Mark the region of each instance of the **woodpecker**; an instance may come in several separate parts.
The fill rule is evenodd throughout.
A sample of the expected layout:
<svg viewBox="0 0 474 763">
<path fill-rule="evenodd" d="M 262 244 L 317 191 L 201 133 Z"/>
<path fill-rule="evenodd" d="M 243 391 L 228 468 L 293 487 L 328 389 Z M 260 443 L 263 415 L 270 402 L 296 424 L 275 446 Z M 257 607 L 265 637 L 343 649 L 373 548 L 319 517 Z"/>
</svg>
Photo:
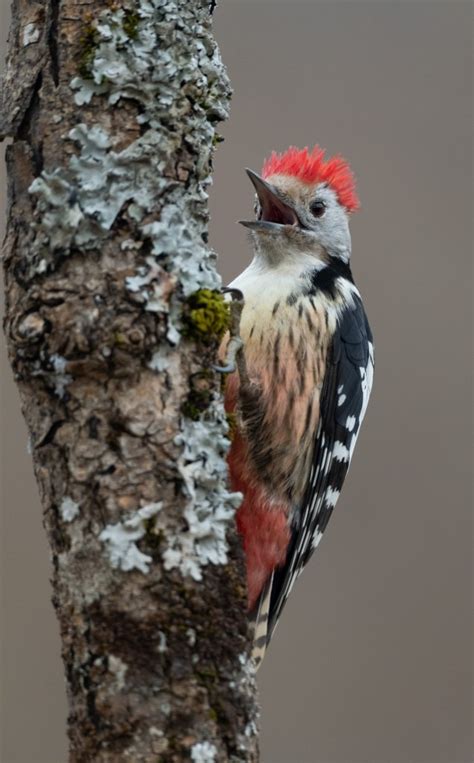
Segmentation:
<svg viewBox="0 0 474 763">
<path fill-rule="evenodd" d="M 347 473 L 371 391 L 374 363 L 372 335 L 360 295 L 352 279 L 349 216 L 359 207 L 354 176 L 347 162 L 340 155 L 325 159 L 325 151 L 318 146 L 311 150 L 292 147 L 282 154 L 273 153 L 264 163 L 261 175 L 246 170 L 256 192 L 255 220 L 241 222 L 249 231 L 255 254 L 249 266 L 229 285 L 229 291 L 244 297 L 240 320 L 241 362 L 226 379 L 225 409 L 236 416 L 236 430 L 228 456 L 232 488 L 243 493 L 243 501 L 237 515 L 237 526 L 242 539 L 246 559 L 249 613 L 254 627 L 254 659 L 259 666 L 285 603 L 296 580 L 319 543 L 338 498 Z M 225 355 L 230 336 L 225 337 L 220 351 Z"/>
</svg>

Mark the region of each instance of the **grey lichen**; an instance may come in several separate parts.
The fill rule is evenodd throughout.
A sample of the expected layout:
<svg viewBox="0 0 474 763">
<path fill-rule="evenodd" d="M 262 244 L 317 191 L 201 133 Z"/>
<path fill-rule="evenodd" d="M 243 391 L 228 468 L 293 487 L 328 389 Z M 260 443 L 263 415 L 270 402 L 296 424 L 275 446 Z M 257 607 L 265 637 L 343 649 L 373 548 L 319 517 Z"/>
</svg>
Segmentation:
<svg viewBox="0 0 474 763">
<path fill-rule="evenodd" d="M 229 84 L 216 46 L 210 42 L 206 27 L 199 20 L 199 10 L 172 0 L 140 0 L 127 9 L 108 8 L 101 12 L 95 24 L 96 41 L 90 79 L 75 78 L 72 83 L 78 105 L 88 103 L 95 94 L 107 94 L 109 103 L 114 104 L 121 98 L 131 98 L 143 104 L 145 112 L 139 119 L 162 129 L 162 118 L 170 115 L 189 118 L 190 98 L 194 97 L 198 102 L 201 119 L 195 121 L 199 132 L 192 139 L 198 146 L 212 142 L 214 130 L 202 116 L 218 121 L 228 116 L 225 107 L 229 91 Z M 135 22 L 133 36 L 126 27 L 132 10 Z M 171 33 L 174 37 L 173 47 L 168 44 Z M 189 34 L 192 28 L 192 40 Z"/>
<path fill-rule="evenodd" d="M 182 432 L 176 439 L 177 444 L 183 446 L 182 454 L 178 462 L 178 468 L 183 480 L 183 484 L 188 500 L 183 514 L 187 524 L 187 532 L 168 537 L 168 548 L 164 554 L 165 568 L 170 569 L 177 567 L 184 576 L 190 576 L 196 580 L 202 580 L 202 568 L 209 564 L 226 564 L 228 559 L 227 531 L 234 518 L 235 511 L 242 499 L 241 493 L 228 491 L 226 483 L 226 467 L 225 458 L 229 445 L 225 415 L 221 403 L 213 402 L 202 421 L 183 420 Z"/>
<path fill-rule="evenodd" d="M 255 695 L 256 689 L 256 675 L 254 662 L 250 656 L 242 652 L 239 656 L 240 669 L 237 674 L 235 680 L 230 682 L 231 687 L 238 686 L 243 695 Z M 247 723 L 242 734 L 239 737 L 239 747 L 241 751 L 245 753 L 252 744 L 252 740 L 258 735 L 258 722 L 259 718 L 257 705 L 254 705 L 252 714 Z"/>
<path fill-rule="evenodd" d="M 167 185 L 167 181 L 159 177 L 148 133 L 119 152 L 113 151 L 114 139 L 101 127 L 80 123 L 68 133 L 67 138 L 78 145 L 80 153 L 71 157 L 68 167 L 42 173 L 30 186 L 30 193 L 37 197 L 37 211 L 42 214 L 35 226 L 36 235 L 33 248 L 33 254 L 43 255 L 50 264 L 55 264 L 50 255 L 58 250 L 67 255 L 74 246 L 84 249 L 96 247 L 97 242 L 106 237 L 124 204 L 131 201 L 128 212 L 133 217 L 141 217 L 153 208 L 154 202 Z"/>
<path fill-rule="evenodd" d="M 54 373 L 53 372 L 52 380 L 55 392 L 60 398 L 64 397 L 66 386 L 72 382 L 72 376 L 66 372 L 67 362 L 65 358 L 57 354 L 53 354 L 50 358 Z"/>
<path fill-rule="evenodd" d="M 127 664 L 123 662 L 120 658 L 112 654 L 108 655 L 108 669 L 114 676 L 116 687 L 119 691 L 123 689 L 126 685 L 125 678 L 128 668 Z"/>
<path fill-rule="evenodd" d="M 148 573 L 152 558 L 139 550 L 136 543 L 145 536 L 147 528 L 146 524 L 147 520 L 156 515 L 162 507 L 162 503 L 152 503 L 138 510 L 133 516 L 122 522 L 106 526 L 99 535 L 99 539 L 105 544 L 112 566 L 127 571 L 138 569 L 144 574 Z"/>
<path fill-rule="evenodd" d="M 214 763 L 216 760 L 217 750 L 214 744 L 207 741 L 195 743 L 191 750 L 191 760 L 195 763 Z"/>
<path fill-rule="evenodd" d="M 167 651 L 167 639 L 166 634 L 162 631 L 158 631 L 159 639 L 158 651 L 161 655 Z"/>
<path fill-rule="evenodd" d="M 32 23 L 27 23 L 23 30 L 22 39 L 22 43 L 23 47 L 36 43 L 40 39 L 41 35 L 41 30 L 36 24 Z"/>
<path fill-rule="evenodd" d="M 173 350 L 169 345 L 163 344 L 154 351 L 150 360 L 148 363 L 148 367 L 155 372 L 162 373 L 168 370 L 170 365 L 175 357 Z"/>
<path fill-rule="evenodd" d="M 65 496 L 62 501 L 59 508 L 60 513 L 63 520 L 69 523 L 75 519 L 79 515 L 80 507 L 78 503 L 72 500 L 69 496 Z"/>
</svg>

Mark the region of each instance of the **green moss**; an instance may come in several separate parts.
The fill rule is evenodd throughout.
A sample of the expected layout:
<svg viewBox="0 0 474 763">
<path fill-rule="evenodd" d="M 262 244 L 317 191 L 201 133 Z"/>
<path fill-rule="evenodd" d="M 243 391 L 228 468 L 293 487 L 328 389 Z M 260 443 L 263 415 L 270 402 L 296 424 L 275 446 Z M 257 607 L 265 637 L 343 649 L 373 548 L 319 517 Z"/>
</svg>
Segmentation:
<svg viewBox="0 0 474 763">
<path fill-rule="evenodd" d="M 209 406 L 212 400 L 212 376 L 210 371 L 205 370 L 194 374 L 190 377 L 190 391 L 187 398 L 181 406 L 181 411 L 183 415 L 195 421 L 199 419 L 201 415 Z"/>
<path fill-rule="evenodd" d="M 79 41 L 80 45 L 79 61 L 78 72 L 83 79 L 92 79 L 92 67 L 96 51 L 100 41 L 98 33 L 93 21 L 89 21 L 85 27 Z M 122 23 L 122 27 L 126 35 L 131 39 L 136 39 L 138 35 L 139 14 L 131 10 L 125 10 Z"/>
<path fill-rule="evenodd" d="M 128 344 L 128 340 L 126 335 L 125 334 L 120 332 L 116 332 L 114 335 L 114 342 L 116 345 L 123 346 Z"/>
<path fill-rule="evenodd" d="M 230 308 L 220 291 L 206 289 L 200 289 L 189 297 L 183 312 L 183 331 L 184 335 L 209 344 L 221 339 L 230 324 Z"/>
<path fill-rule="evenodd" d="M 122 27 L 127 36 L 131 39 L 136 39 L 138 35 L 138 31 L 139 15 L 134 11 L 130 10 L 126 10 L 123 18 Z"/>
<path fill-rule="evenodd" d="M 212 667 L 208 666 L 204 666 L 196 669 L 196 674 L 200 676 L 201 678 L 205 679 L 209 679 L 213 681 L 217 680 L 218 675 L 216 669 Z"/>
<path fill-rule="evenodd" d="M 187 400 L 181 406 L 181 412 L 185 417 L 195 421 L 199 419 L 200 413 L 197 407 L 193 406 L 191 402 Z"/>
<path fill-rule="evenodd" d="M 99 35 L 93 23 L 91 21 L 85 28 L 80 40 L 80 50 L 78 72 L 83 79 L 92 79 L 92 67 L 95 55 L 95 53 L 99 43 Z"/>
<path fill-rule="evenodd" d="M 156 517 L 154 516 L 149 518 L 144 522 L 146 547 L 152 551 L 158 551 L 158 550 L 163 539 L 163 530 L 156 530 Z"/>
</svg>

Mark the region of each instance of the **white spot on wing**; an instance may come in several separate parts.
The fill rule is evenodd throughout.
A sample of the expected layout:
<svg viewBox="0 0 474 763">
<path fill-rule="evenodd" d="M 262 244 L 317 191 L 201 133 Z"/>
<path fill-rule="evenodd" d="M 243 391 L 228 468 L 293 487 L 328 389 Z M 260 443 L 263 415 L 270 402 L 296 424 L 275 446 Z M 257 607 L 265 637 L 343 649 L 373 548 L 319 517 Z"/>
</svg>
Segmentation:
<svg viewBox="0 0 474 763">
<path fill-rule="evenodd" d="M 343 404 L 347 398 L 348 397 L 344 394 L 340 394 L 338 398 L 338 406 L 344 405 Z"/>
<path fill-rule="evenodd" d="M 348 462 L 350 459 L 350 454 L 348 448 L 341 442 L 336 440 L 333 450 L 333 457 L 337 460 L 343 462 Z"/>
<path fill-rule="evenodd" d="M 323 534 L 323 533 L 318 530 L 317 530 L 314 535 L 312 541 L 312 548 L 313 550 L 318 546 Z"/>
<path fill-rule="evenodd" d="M 340 494 L 340 491 L 336 489 L 330 487 L 326 492 L 325 499 L 325 501 L 328 507 L 333 507 L 335 506 Z"/>
<path fill-rule="evenodd" d="M 346 422 L 346 429 L 350 432 L 353 430 L 356 422 L 356 417 L 354 416 L 348 416 Z"/>
<path fill-rule="evenodd" d="M 362 421 L 366 411 L 370 395 L 373 380 L 374 358 L 373 346 L 371 342 L 368 343 L 369 353 L 369 359 L 366 368 L 359 367 L 361 378 L 361 384 L 363 396 L 363 401 L 360 416 L 360 421 Z"/>
<path fill-rule="evenodd" d="M 360 365 L 359 370 L 361 379 L 362 405 L 359 413 L 358 420 L 359 426 L 365 415 L 372 387 L 374 366 L 374 356 L 373 345 L 370 341 L 368 344 L 369 356 L 368 362 L 365 368 Z M 356 443 L 358 431 L 354 431 L 351 443 L 349 448 L 351 457 L 354 450 Z M 355 424 L 355 417 L 347 417 L 346 428 L 351 431 Z"/>
</svg>

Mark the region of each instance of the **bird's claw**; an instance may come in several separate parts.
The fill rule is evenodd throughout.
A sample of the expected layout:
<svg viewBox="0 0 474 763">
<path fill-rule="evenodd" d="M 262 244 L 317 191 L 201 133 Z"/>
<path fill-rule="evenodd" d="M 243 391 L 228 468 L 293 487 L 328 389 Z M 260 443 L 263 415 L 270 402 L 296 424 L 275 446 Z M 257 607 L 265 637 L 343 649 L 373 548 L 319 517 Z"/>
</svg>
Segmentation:
<svg viewBox="0 0 474 763">
<path fill-rule="evenodd" d="M 212 367 L 216 372 L 223 373 L 232 373 L 237 369 L 236 360 L 237 355 L 243 347 L 243 342 L 239 336 L 232 336 L 227 347 L 226 360 L 226 365 L 222 366 L 213 365 Z"/>
<path fill-rule="evenodd" d="M 219 373 L 226 374 L 235 372 L 236 368 L 236 366 L 235 361 L 232 363 L 230 363 L 224 366 L 220 366 L 212 364 L 211 367 L 213 370 Z"/>
<path fill-rule="evenodd" d="M 234 373 L 237 369 L 240 373 L 245 372 L 245 360 L 243 352 L 243 342 L 240 336 L 240 319 L 244 304 L 244 296 L 241 290 L 231 287 L 223 287 L 222 293 L 231 295 L 232 301 L 230 304 L 230 323 L 229 330 L 230 338 L 227 347 L 225 360 L 222 366 L 213 365 L 213 369 L 219 373 L 227 374 Z"/>
<path fill-rule="evenodd" d="M 241 290 L 231 287 L 223 287 L 221 290 L 223 294 L 230 294 L 232 297 L 232 299 L 241 302 L 244 300 L 244 296 Z"/>
</svg>

